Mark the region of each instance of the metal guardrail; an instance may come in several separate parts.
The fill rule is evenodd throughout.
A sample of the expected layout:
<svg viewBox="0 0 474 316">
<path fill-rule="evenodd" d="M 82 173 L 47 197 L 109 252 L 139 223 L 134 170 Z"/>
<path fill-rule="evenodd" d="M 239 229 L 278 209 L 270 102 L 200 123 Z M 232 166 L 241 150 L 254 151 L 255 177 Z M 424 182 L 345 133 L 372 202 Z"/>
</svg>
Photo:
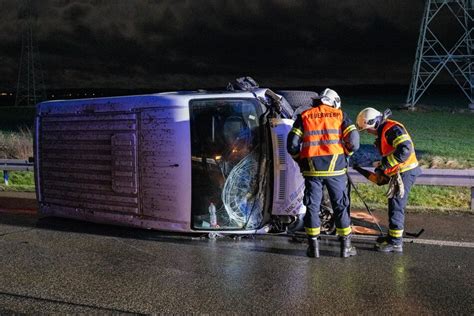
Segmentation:
<svg viewBox="0 0 474 316">
<path fill-rule="evenodd" d="M 456 187 L 471 187 L 471 211 L 474 211 L 474 170 L 472 169 L 465 170 L 449 169 L 422 169 L 422 174 L 416 179 L 416 184 L 421 185 L 453 186 Z M 351 168 L 349 170 L 349 174 L 354 182 L 361 183 L 366 183 L 370 182 L 365 178 L 356 171 Z M 368 171 L 372 169 L 367 168 Z"/>
<path fill-rule="evenodd" d="M 462 187 L 471 187 L 471 210 L 474 211 L 474 170 L 472 169 L 467 170 L 447 169 L 423 169 L 423 173 L 417 178 L 416 184 L 427 185 L 449 186 Z M 0 170 L 3 170 L 5 184 L 8 185 L 9 171 L 34 171 L 34 162 L 27 160 L 5 159 L 0 159 Z M 352 168 L 349 168 L 349 174 L 355 183 L 368 183 L 369 181 Z"/>
</svg>

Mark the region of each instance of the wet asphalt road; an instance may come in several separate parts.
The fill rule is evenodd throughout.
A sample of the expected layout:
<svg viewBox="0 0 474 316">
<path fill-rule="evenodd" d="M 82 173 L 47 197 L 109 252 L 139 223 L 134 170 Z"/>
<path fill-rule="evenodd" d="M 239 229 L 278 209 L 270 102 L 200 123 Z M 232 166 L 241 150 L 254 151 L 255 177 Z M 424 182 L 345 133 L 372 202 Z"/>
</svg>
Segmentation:
<svg viewBox="0 0 474 316">
<path fill-rule="evenodd" d="M 323 240 L 320 260 L 305 257 L 305 244 L 274 236 L 235 240 L 228 238 L 212 240 L 117 227 L 104 226 L 60 219 L 38 220 L 29 213 L 0 213 L 0 312 L 40 313 L 168 313 L 185 312 L 218 314 L 223 312 L 242 314 L 254 313 L 317 314 L 363 313 L 368 314 L 474 314 L 474 250 L 473 237 L 466 237 L 461 247 L 406 243 L 404 255 L 382 254 L 372 251 L 373 241 L 357 241 L 359 256 L 347 259 L 338 258 L 338 244 L 330 240 Z M 459 236 L 448 231 L 454 226 L 472 232 L 474 216 L 430 218 L 423 223 L 439 229 L 427 229 L 435 240 L 434 230 L 444 239 L 457 241 Z M 451 220 L 457 225 L 443 225 Z"/>
</svg>

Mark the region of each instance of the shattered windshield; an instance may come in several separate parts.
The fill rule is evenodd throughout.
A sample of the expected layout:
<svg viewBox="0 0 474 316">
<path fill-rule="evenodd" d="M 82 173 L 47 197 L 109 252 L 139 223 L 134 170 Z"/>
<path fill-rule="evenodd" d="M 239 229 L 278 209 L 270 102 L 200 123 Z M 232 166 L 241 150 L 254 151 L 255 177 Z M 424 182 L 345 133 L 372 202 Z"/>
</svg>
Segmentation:
<svg viewBox="0 0 474 316">
<path fill-rule="evenodd" d="M 262 219 L 263 202 L 258 194 L 258 180 L 261 139 L 259 128 L 259 103 L 253 99 L 226 99 L 218 100 L 193 100 L 190 105 L 192 154 L 192 204 L 193 228 L 198 229 L 237 229 L 258 227 Z"/>
</svg>

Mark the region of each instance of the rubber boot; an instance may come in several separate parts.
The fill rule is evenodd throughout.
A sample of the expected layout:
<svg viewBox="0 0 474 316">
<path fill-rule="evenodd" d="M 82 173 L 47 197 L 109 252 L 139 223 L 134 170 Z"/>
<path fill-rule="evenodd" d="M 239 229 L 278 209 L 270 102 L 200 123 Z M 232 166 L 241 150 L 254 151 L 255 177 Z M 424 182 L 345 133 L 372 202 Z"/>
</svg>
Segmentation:
<svg viewBox="0 0 474 316">
<path fill-rule="evenodd" d="M 318 237 L 308 237 L 308 241 L 307 256 L 313 258 L 319 258 L 319 242 Z"/>
<path fill-rule="evenodd" d="M 377 251 L 382 252 L 388 253 L 391 252 L 399 253 L 403 253 L 403 240 L 400 238 L 396 239 L 389 237 L 391 236 L 387 236 L 382 240 L 377 240 L 375 247 Z"/>
<path fill-rule="evenodd" d="M 341 242 L 341 257 L 346 258 L 348 257 L 357 255 L 357 252 L 355 247 L 351 245 L 351 234 L 349 234 L 349 235 L 341 237 L 340 236 Z"/>
</svg>

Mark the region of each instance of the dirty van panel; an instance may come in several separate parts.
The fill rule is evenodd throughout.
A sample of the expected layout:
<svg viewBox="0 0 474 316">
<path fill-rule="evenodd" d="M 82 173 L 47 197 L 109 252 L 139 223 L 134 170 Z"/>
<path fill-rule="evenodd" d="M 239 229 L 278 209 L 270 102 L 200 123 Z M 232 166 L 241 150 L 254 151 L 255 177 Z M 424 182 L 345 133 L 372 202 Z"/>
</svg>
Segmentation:
<svg viewBox="0 0 474 316">
<path fill-rule="evenodd" d="M 261 224 L 264 203 L 262 195 L 258 194 L 259 184 L 260 159 L 262 147 L 268 145 L 261 143 L 261 133 L 259 123 L 260 109 L 259 105 L 255 99 L 215 99 L 211 100 L 195 100 L 190 102 L 191 145 L 192 177 L 192 206 L 193 228 L 198 229 L 234 229 L 255 228 Z"/>
<path fill-rule="evenodd" d="M 39 131 L 38 148 L 40 160 L 39 173 L 41 204 L 48 206 L 44 209 L 73 209 L 86 212 L 99 211 L 133 214 L 139 214 L 138 190 L 137 149 L 137 118 L 135 114 L 127 113 L 123 114 L 97 113 L 93 114 L 71 114 L 49 115 L 39 118 Z"/>
<path fill-rule="evenodd" d="M 187 107 L 162 107 L 144 110 L 140 114 L 140 174 L 142 209 L 143 215 L 168 223 L 178 223 L 190 227 L 190 213 L 191 179 L 190 164 L 189 119 L 189 112 Z"/>
<path fill-rule="evenodd" d="M 136 133 L 118 133 L 111 136 L 111 145 L 112 163 L 111 167 L 112 171 L 112 190 L 117 193 L 136 194 L 138 193 L 137 177 L 137 153 L 136 149 L 137 145 L 136 137 Z"/>
<path fill-rule="evenodd" d="M 273 149 L 274 182 L 272 215 L 296 215 L 305 213 L 305 208 L 303 204 L 304 186 L 304 180 L 296 163 L 288 153 L 286 149 L 287 136 L 292 127 L 294 121 L 289 119 L 271 119 L 271 130 Z"/>
</svg>

